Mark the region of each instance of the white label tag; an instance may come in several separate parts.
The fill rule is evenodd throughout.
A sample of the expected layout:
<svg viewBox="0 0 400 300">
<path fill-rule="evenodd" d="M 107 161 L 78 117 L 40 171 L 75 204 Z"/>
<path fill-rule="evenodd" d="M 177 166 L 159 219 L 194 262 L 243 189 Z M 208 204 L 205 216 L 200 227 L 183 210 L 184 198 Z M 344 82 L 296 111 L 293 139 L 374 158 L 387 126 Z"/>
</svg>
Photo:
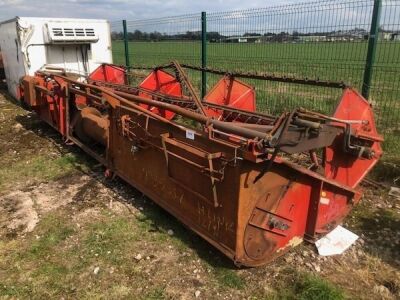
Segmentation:
<svg viewBox="0 0 400 300">
<path fill-rule="evenodd" d="M 186 130 L 186 138 L 189 139 L 194 140 L 195 138 L 195 132 L 190 130 Z"/>
<path fill-rule="evenodd" d="M 330 201 L 330 199 L 329 198 L 321 197 L 320 199 L 320 203 L 325 205 L 329 205 Z"/>
</svg>

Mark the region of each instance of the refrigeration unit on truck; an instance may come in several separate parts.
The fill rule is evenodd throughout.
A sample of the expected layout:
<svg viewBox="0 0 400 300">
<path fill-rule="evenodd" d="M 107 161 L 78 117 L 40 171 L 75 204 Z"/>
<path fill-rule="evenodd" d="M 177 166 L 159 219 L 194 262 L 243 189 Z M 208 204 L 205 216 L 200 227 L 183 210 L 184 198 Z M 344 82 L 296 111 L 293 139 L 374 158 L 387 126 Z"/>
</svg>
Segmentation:
<svg viewBox="0 0 400 300">
<path fill-rule="evenodd" d="M 6 80 L 9 91 L 13 97 L 20 99 L 20 79 L 26 75 L 34 75 L 39 69 L 56 71 L 86 76 L 94 70 L 102 63 L 112 63 L 110 24 L 105 20 L 83 19 L 17 17 L 0 23 L 0 43 Z"/>
</svg>

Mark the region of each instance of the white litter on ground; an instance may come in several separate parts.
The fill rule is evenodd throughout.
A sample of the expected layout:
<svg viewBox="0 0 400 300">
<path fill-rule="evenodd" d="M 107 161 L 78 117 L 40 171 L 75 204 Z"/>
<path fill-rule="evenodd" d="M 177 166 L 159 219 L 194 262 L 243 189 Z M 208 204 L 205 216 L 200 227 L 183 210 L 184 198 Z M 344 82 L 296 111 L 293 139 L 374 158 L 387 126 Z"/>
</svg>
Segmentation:
<svg viewBox="0 0 400 300">
<path fill-rule="evenodd" d="M 337 226 L 336 228 L 315 243 L 318 250 L 319 255 L 324 256 L 328 256 L 341 254 L 351 246 L 359 237 L 355 234 L 341 226 Z"/>
<path fill-rule="evenodd" d="M 400 188 L 396 187 L 391 187 L 389 193 L 389 195 L 398 199 L 400 199 Z"/>
</svg>

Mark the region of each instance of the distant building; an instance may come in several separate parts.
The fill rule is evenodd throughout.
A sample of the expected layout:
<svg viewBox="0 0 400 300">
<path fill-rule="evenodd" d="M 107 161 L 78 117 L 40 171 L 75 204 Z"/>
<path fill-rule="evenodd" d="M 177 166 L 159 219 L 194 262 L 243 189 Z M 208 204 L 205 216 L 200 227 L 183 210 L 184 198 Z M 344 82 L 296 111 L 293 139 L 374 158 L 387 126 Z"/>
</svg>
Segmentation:
<svg viewBox="0 0 400 300">
<path fill-rule="evenodd" d="M 400 41 L 400 31 L 383 31 L 379 33 L 379 39 L 383 41 Z"/>
<path fill-rule="evenodd" d="M 307 35 L 303 36 L 299 36 L 299 41 L 304 42 L 316 42 L 327 41 L 327 37 L 324 35 Z"/>
<path fill-rule="evenodd" d="M 328 32 L 303 33 L 295 32 L 291 34 L 286 32 L 274 33 L 268 33 L 261 35 L 253 35 L 233 36 L 221 38 L 217 41 L 216 39 L 214 42 L 232 43 L 296 43 L 319 42 L 348 42 L 363 41 L 368 39 L 368 32 L 363 29 L 356 28 L 349 30 L 343 30 Z M 384 35 L 382 31 L 380 34 L 380 39 L 393 40 L 400 40 L 400 31 L 394 35 L 394 31 Z"/>
<path fill-rule="evenodd" d="M 392 33 L 392 37 L 391 40 L 394 41 L 400 41 L 400 33 L 394 33 L 393 35 Z"/>
<path fill-rule="evenodd" d="M 380 39 L 383 40 L 388 41 L 392 40 L 393 37 L 393 33 L 389 32 L 380 32 Z"/>
<path fill-rule="evenodd" d="M 228 37 L 223 39 L 222 42 L 231 43 L 260 43 L 261 41 L 262 36 L 236 36 L 232 37 Z"/>
</svg>

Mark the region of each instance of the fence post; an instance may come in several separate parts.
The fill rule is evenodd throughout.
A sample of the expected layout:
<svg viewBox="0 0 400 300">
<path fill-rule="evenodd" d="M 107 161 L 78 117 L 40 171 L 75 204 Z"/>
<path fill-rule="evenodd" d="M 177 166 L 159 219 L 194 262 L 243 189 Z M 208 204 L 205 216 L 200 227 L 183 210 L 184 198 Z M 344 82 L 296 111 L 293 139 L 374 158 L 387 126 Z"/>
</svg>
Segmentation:
<svg viewBox="0 0 400 300">
<path fill-rule="evenodd" d="M 201 60 L 202 68 L 206 68 L 207 66 L 207 21 L 206 12 L 202 12 L 201 15 L 201 36 L 202 40 L 201 49 Z M 202 99 L 205 97 L 207 88 L 207 76 L 206 72 L 202 69 L 201 88 L 201 93 Z"/>
<path fill-rule="evenodd" d="M 127 24 L 126 20 L 123 20 L 123 36 L 124 40 L 125 56 L 125 64 L 128 69 L 129 69 L 130 65 L 129 58 L 129 50 L 128 37 Z"/>
<path fill-rule="evenodd" d="M 362 92 L 363 97 L 367 99 L 369 98 L 370 90 L 371 83 L 373 74 L 373 68 L 375 61 L 377 45 L 379 40 L 379 32 L 380 20 L 382 4 L 382 0 L 374 0 L 374 4 L 372 18 L 370 33 L 368 43 L 368 47 L 367 58 L 364 73 Z"/>
</svg>

